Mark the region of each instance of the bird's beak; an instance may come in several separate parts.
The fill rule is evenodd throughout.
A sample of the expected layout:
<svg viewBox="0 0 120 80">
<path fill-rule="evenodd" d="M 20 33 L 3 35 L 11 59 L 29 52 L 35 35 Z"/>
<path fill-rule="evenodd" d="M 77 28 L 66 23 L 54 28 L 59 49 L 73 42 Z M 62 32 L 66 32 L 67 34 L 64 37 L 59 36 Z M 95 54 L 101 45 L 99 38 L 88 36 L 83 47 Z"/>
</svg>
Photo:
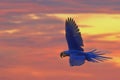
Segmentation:
<svg viewBox="0 0 120 80">
<path fill-rule="evenodd" d="M 66 57 L 64 56 L 65 54 L 63 51 L 60 55 L 61 58 Z"/>
</svg>

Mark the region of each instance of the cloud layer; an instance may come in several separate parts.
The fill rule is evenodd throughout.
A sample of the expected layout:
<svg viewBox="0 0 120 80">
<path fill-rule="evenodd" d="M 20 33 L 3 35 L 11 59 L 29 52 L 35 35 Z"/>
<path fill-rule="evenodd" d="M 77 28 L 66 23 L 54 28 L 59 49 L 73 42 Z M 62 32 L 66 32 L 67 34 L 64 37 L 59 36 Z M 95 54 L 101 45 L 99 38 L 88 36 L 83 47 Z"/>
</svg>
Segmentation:
<svg viewBox="0 0 120 80">
<path fill-rule="evenodd" d="M 75 1 L 71 0 L 67 1 L 59 0 L 55 1 L 57 0 L 23 0 L 25 1 L 21 0 L 5 0 L 0 2 L 1 6 L 0 4 L 1 11 L 0 15 L 6 14 L 17 13 L 31 13 L 29 12 L 34 13 L 32 12 L 39 13 L 118 13 L 119 15 L 120 11 L 120 1 L 118 0 L 106 0 L 102 1 L 96 0 L 86 0 L 82 1 L 78 0 L 73 0 Z"/>
<path fill-rule="evenodd" d="M 120 47 L 119 49 L 120 41 L 119 23 L 120 19 L 120 0 L 106 0 L 102 1 L 98 0 L 71 0 L 67 1 L 59 0 L 7 0 L 1 0 L 0 3 L 0 59 L 0 80 L 56 80 L 76 80 L 80 79 L 89 80 L 87 79 L 96 80 L 116 80 L 120 79 L 119 75 L 120 63 Z M 69 16 L 75 18 L 76 22 L 80 27 L 80 31 L 81 31 L 85 46 L 84 45 L 85 51 L 94 48 L 96 48 L 100 50 L 108 52 L 108 56 L 114 57 L 113 59 L 99 64 L 95 64 L 87 62 L 83 66 L 77 67 L 70 67 L 68 62 L 68 58 L 60 59 L 59 54 L 62 51 L 68 49 L 64 34 L 65 34 L 64 30 L 64 26 L 65 19 Z"/>
</svg>

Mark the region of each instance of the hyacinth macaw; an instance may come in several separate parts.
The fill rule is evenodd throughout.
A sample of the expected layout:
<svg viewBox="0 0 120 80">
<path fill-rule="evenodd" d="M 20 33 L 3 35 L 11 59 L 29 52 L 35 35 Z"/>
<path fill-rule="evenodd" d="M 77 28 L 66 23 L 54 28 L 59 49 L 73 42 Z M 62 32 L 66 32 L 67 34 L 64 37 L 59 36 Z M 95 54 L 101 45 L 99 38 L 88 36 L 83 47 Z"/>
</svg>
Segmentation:
<svg viewBox="0 0 120 80">
<path fill-rule="evenodd" d="M 69 56 L 69 60 L 70 66 L 79 66 L 85 63 L 85 61 L 95 62 L 99 62 L 103 61 L 107 59 L 112 59 L 109 57 L 101 56 L 106 53 L 101 53 L 95 49 L 91 51 L 87 52 L 84 52 L 83 45 L 84 47 L 83 42 L 83 40 L 81 36 L 81 32 L 80 32 L 78 27 L 75 22 L 72 18 L 68 18 L 65 23 L 65 32 L 66 38 L 68 45 L 69 50 L 68 50 L 61 52 L 60 56 L 61 58 L 64 57 Z"/>
</svg>

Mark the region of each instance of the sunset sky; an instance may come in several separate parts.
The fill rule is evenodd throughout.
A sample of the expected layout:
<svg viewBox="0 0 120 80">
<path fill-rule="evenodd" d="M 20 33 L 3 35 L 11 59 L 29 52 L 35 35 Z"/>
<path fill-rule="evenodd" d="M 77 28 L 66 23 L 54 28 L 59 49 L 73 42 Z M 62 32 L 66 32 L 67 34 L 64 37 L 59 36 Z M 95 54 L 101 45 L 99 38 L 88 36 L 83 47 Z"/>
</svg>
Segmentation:
<svg viewBox="0 0 120 80">
<path fill-rule="evenodd" d="M 0 80 L 120 80 L 120 0 L 0 0 Z M 84 42 L 84 46 L 85 52 L 95 48 L 102 51 L 108 53 L 106 54 L 114 59 L 110 60 L 100 63 L 96 63 L 86 62 L 84 65 L 76 67 L 70 67 L 68 58 L 61 59 L 59 56 L 60 52 L 68 49 L 65 37 L 65 31 L 64 33 L 65 24 L 65 20 L 69 17 L 74 18 L 80 29 Z"/>
</svg>

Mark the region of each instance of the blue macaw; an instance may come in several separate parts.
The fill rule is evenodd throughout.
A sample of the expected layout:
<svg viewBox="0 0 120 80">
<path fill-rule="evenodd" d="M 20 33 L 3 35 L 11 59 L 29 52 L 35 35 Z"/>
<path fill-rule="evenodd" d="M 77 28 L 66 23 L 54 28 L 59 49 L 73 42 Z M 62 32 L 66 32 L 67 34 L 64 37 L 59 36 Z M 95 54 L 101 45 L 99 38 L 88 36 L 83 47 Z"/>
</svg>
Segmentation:
<svg viewBox="0 0 120 80">
<path fill-rule="evenodd" d="M 72 18 L 68 18 L 65 23 L 66 40 L 67 40 L 69 50 L 61 52 L 60 56 L 61 58 L 64 57 L 69 56 L 69 60 L 70 66 L 79 66 L 85 63 L 85 60 L 92 62 L 98 62 L 103 61 L 107 59 L 112 59 L 109 57 L 101 56 L 106 53 L 101 53 L 95 49 L 91 51 L 87 52 L 84 52 L 83 46 L 84 46 L 82 37 L 81 36 L 81 32 L 80 32 L 78 27 L 75 22 Z"/>
</svg>

